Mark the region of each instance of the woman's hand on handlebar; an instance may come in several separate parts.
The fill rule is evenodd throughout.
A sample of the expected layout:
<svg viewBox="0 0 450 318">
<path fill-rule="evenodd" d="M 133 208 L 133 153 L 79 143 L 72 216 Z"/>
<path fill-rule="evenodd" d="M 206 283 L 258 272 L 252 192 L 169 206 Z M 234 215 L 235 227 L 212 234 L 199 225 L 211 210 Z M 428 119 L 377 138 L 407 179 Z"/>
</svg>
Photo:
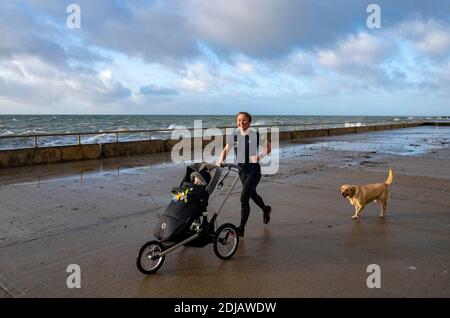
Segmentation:
<svg viewBox="0 0 450 318">
<path fill-rule="evenodd" d="M 221 167 L 223 167 L 223 163 L 225 160 L 227 156 L 227 154 L 230 148 L 228 144 L 227 144 L 222 151 L 217 162 L 216 161 L 216 166 Z"/>
</svg>

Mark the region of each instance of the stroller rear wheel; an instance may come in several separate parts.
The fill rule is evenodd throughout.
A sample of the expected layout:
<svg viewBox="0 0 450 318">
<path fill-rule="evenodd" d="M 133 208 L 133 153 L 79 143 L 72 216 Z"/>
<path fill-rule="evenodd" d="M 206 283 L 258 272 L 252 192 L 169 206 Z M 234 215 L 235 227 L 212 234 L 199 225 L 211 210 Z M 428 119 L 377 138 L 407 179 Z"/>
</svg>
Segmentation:
<svg viewBox="0 0 450 318">
<path fill-rule="evenodd" d="M 142 273 L 147 274 L 151 274 L 157 271 L 162 265 L 165 259 L 165 256 L 160 256 L 159 254 L 164 251 L 164 247 L 162 243 L 158 241 L 154 240 L 146 243 L 141 248 L 137 256 L 137 267 Z"/>
<path fill-rule="evenodd" d="M 227 223 L 220 226 L 215 233 L 213 243 L 215 255 L 220 258 L 225 260 L 230 258 L 234 255 L 237 250 L 239 244 L 239 240 L 237 227 L 230 223 Z"/>
</svg>

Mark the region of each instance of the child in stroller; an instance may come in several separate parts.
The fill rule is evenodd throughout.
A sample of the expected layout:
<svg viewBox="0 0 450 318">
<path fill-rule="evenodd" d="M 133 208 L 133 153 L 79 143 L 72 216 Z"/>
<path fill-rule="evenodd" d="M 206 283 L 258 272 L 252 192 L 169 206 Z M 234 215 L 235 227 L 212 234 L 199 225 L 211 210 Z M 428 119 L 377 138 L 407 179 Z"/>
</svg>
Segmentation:
<svg viewBox="0 0 450 318">
<path fill-rule="evenodd" d="M 148 242 L 143 246 L 138 254 L 137 266 L 140 271 L 146 274 L 150 274 L 158 270 L 164 260 L 165 255 L 181 246 L 203 247 L 210 243 L 214 243 L 214 251 L 219 258 L 226 259 L 231 258 L 237 250 L 239 239 L 236 226 L 229 223 L 224 224 L 215 231 L 215 223 L 218 215 L 230 194 L 239 177 L 237 176 L 219 208 L 208 221 L 207 209 L 209 197 L 216 187 L 222 172 L 222 168 L 207 163 L 199 163 L 187 167 L 185 176 L 178 187 L 172 189 L 172 200 L 162 215 L 154 228 L 153 235 L 158 240 Z M 228 170 L 239 169 L 236 165 L 229 165 Z"/>
<path fill-rule="evenodd" d="M 164 242 L 178 241 L 183 239 L 187 235 L 191 234 L 189 229 L 194 222 L 199 223 L 203 226 L 207 226 L 206 219 L 209 194 L 207 187 L 211 181 L 211 169 L 207 169 L 205 165 L 194 165 L 187 168 L 186 174 L 184 178 L 181 182 L 180 186 L 172 189 L 172 200 L 169 205 L 161 216 L 160 221 L 154 229 L 154 236 L 158 239 Z M 218 176 L 212 181 L 217 183 Z M 214 173 L 218 172 L 212 171 Z"/>
</svg>

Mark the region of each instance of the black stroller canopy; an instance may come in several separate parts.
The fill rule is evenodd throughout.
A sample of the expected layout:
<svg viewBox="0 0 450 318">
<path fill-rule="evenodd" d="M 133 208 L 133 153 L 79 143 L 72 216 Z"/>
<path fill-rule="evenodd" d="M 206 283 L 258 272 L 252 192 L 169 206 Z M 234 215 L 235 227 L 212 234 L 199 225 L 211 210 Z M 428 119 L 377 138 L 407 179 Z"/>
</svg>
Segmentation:
<svg viewBox="0 0 450 318">
<path fill-rule="evenodd" d="M 206 190 L 208 194 L 212 194 L 220 178 L 221 174 L 221 169 L 215 165 L 210 164 L 206 163 L 197 163 L 187 167 L 185 178 L 181 182 L 191 182 L 191 173 L 195 172 L 199 173 L 208 184 L 206 186 Z"/>
</svg>

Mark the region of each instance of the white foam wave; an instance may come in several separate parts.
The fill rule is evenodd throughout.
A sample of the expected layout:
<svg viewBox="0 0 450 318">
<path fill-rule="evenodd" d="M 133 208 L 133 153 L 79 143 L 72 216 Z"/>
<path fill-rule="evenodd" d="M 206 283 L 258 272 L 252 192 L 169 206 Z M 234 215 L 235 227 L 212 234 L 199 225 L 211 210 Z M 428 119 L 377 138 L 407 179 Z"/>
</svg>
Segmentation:
<svg viewBox="0 0 450 318">
<path fill-rule="evenodd" d="M 262 120 L 257 120 L 254 122 L 252 122 L 252 125 L 255 126 L 260 126 L 267 125 L 271 124 L 270 121 Z"/>
<path fill-rule="evenodd" d="M 105 134 L 96 134 L 96 135 L 83 139 L 83 143 L 96 143 L 108 141 L 115 139 L 115 137 L 111 135 Z"/>
<path fill-rule="evenodd" d="M 172 124 L 171 123 L 167 129 L 184 129 L 187 127 L 180 125 Z"/>
<path fill-rule="evenodd" d="M 5 136 L 17 134 L 14 132 L 9 130 L 5 130 L 7 131 L 1 133 L 0 135 Z"/>
<path fill-rule="evenodd" d="M 352 127 L 361 127 L 363 124 L 360 122 L 354 123 L 350 123 L 346 122 L 345 124 L 344 122 L 344 126 L 345 128 Z"/>
</svg>

